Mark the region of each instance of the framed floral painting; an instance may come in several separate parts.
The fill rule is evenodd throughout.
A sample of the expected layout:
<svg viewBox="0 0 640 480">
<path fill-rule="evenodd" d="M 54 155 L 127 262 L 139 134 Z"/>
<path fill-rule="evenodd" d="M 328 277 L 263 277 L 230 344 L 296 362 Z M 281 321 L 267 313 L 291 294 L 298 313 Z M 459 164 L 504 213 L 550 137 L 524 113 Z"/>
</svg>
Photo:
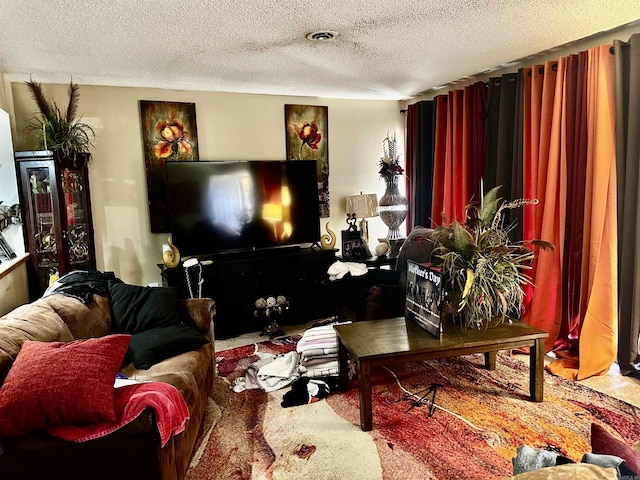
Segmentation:
<svg viewBox="0 0 640 480">
<path fill-rule="evenodd" d="M 151 233 L 162 233 L 170 231 L 165 162 L 170 161 L 199 161 L 195 105 L 191 103 L 140 100 L 141 126 L 147 185 Z"/>
<path fill-rule="evenodd" d="M 328 106 L 291 105 L 286 103 L 285 109 L 286 147 L 287 160 L 293 160 L 312 159 L 317 161 L 319 205 L 321 218 L 326 218 L 330 216 L 329 201 L 329 171 L 328 148 Z"/>
</svg>

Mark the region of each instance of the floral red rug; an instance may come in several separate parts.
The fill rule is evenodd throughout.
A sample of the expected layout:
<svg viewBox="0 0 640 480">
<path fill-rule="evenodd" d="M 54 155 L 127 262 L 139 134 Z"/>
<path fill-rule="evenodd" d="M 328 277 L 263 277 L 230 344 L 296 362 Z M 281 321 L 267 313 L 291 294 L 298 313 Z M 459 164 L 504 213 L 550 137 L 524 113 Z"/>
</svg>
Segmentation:
<svg viewBox="0 0 640 480">
<path fill-rule="evenodd" d="M 597 422 L 631 445 L 640 441 L 640 410 L 622 401 L 545 372 L 544 403 L 529 402 L 529 369 L 526 363 L 499 353 L 496 371 L 483 369 L 483 355 L 475 355 L 374 369 L 372 378 L 374 423 L 372 432 L 360 431 L 357 381 L 347 392 L 333 392 L 327 398 L 311 404 L 285 408 L 279 405 L 288 387 L 269 394 L 256 389 L 235 393 L 228 386 L 256 359 L 255 352 L 284 353 L 293 349 L 299 337 L 283 339 L 219 352 L 217 396 L 225 404 L 217 422 L 210 421 L 187 475 L 188 480 L 265 479 L 439 479 L 504 479 L 512 475 L 512 460 L 519 445 L 548 449 L 577 461 L 590 449 L 590 425 Z M 437 383 L 433 415 L 428 405 L 413 406 L 411 393 L 424 391 Z"/>
</svg>

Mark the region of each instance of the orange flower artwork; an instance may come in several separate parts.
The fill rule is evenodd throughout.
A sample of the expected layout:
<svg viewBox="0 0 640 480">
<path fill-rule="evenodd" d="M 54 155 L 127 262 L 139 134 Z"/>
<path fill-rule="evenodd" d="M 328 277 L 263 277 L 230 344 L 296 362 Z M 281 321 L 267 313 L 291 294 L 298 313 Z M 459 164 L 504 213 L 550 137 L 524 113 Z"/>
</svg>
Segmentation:
<svg viewBox="0 0 640 480">
<path fill-rule="evenodd" d="M 321 218 L 329 217 L 329 186 L 328 182 L 329 176 L 328 147 L 328 106 L 290 105 L 286 104 L 285 109 L 286 146 L 287 160 L 316 160 L 318 172 L 318 190 Z"/>
<path fill-rule="evenodd" d="M 165 161 L 199 161 L 195 108 L 195 103 L 152 101 L 140 100 L 140 106 L 143 146 L 146 174 L 151 233 L 165 233 L 170 231 L 167 195 Z"/>
<path fill-rule="evenodd" d="M 166 158 L 174 154 L 176 157 L 179 153 L 188 155 L 191 151 L 191 145 L 187 140 L 189 134 L 184 128 L 184 124 L 179 119 L 174 118 L 168 121 L 161 121 L 157 123 L 155 130 L 156 135 L 159 139 L 158 143 L 154 146 L 154 153 L 157 158 Z"/>
</svg>

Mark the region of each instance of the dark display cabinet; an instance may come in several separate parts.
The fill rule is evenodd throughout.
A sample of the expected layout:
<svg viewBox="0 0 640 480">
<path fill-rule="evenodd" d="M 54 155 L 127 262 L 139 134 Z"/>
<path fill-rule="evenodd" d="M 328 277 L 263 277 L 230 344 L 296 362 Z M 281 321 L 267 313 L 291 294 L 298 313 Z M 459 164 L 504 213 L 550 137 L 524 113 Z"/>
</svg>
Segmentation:
<svg viewBox="0 0 640 480">
<path fill-rule="evenodd" d="M 312 248 L 276 248 L 272 250 L 262 250 L 211 255 L 200 264 L 184 268 L 184 264 L 172 269 L 160 264 L 163 285 L 177 287 L 179 296 L 185 298 L 199 295 L 214 299 L 216 303 L 215 338 L 229 338 L 243 333 L 260 331 L 264 320 L 255 317 L 255 303 L 258 298 L 285 296 L 289 302 L 289 308 L 282 324 L 296 324 L 335 315 L 336 307 L 327 273 L 329 266 L 336 261 L 335 251 Z M 191 285 L 191 292 L 187 281 L 187 274 Z M 200 275 L 202 283 L 199 290 Z"/>
<path fill-rule="evenodd" d="M 53 279 L 75 270 L 88 270 L 95 269 L 95 253 L 90 198 L 90 191 L 86 156 L 79 156 L 74 160 L 63 157 L 51 151 L 15 152 L 23 217 L 27 237 L 26 244 L 31 257 L 28 270 L 30 295 L 32 299 L 39 297 Z"/>
</svg>

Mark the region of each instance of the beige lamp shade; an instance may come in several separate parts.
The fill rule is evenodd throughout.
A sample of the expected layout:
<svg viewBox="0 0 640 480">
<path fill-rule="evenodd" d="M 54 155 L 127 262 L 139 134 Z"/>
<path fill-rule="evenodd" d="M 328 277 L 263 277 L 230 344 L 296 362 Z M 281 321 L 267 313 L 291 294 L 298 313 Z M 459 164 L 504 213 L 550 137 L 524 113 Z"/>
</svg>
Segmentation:
<svg viewBox="0 0 640 480">
<path fill-rule="evenodd" d="M 360 193 L 360 194 L 348 196 L 346 202 L 346 214 L 355 214 L 355 218 L 369 218 L 378 216 L 378 200 L 376 194 L 364 194 Z"/>
</svg>

